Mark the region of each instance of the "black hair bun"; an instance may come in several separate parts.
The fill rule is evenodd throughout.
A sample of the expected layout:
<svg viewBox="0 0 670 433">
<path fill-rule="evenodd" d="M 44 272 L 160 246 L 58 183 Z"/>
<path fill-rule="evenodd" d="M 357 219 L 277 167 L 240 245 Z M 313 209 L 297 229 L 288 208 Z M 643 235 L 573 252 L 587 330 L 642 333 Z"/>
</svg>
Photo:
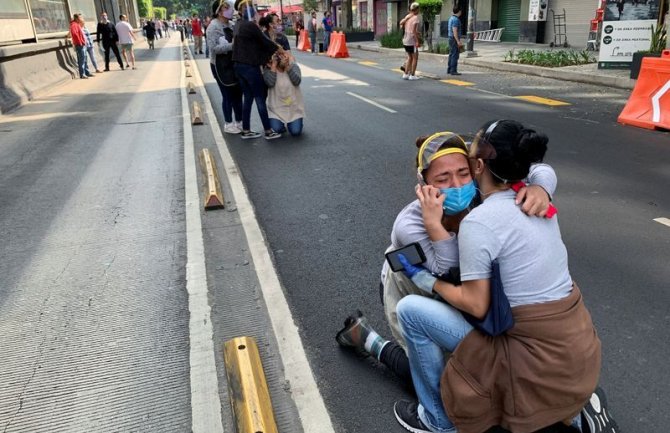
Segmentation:
<svg viewBox="0 0 670 433">
<path fill-rule="evenodd" d="M 548 137 L 542 133 L 537 133 L 535 130 L 523 128 L 520 133 L 518 141 L 520 153 L 525 155 L 526 159 L 531 163 L 535 163 L 542 162 L 547 150 Z"/>
<path fill-rule="evenodd" d="M 541 162 L 547 150 L 548 137 L 544 134 L 538 133 L 534 130 L 525 128 L 521 123 L 511 120 L 501 120 L 490 134 L 489 141 L 496 151 L 496 158 L 488 162 L 489 168 L 500 181 L 514 182 L 525 179 L 528 175 L 531 164 Z"/>
</svg>

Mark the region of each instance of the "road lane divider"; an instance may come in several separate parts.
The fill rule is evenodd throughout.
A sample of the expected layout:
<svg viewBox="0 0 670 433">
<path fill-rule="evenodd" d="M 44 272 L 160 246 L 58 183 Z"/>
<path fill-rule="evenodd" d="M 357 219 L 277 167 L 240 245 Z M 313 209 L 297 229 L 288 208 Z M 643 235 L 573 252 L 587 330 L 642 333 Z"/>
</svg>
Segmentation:
<svg viewBox="0 0 670 433">
<path fill-rule="evenodd" d="M 550 106 L 568 106 L 572 104 L 566 102 L 537 96 L 529 95 L 525 95 L 523 96 L 514 96 L 513 98 L 537 104 L 545 105 Z"/>
<path fill-rule="evenodd" d="M 204 194 L 204 209 L 208 210 L 224 208 L 224 200 L 217 169 L 215 161 L 211 155 L 209 149 L 205 148 L 199 154 L 199 158 L 201 167 L 205 181 Z"/>
<path fill-rule="evenodd" d="M 185 204 L 187 257 L 186 262 L 186 288 L 188 295 L 189 327 L 189 367 L 191 398 L 191 433 L 224 433 L 221 417 L 221 405 L 213 339 L 211 312 L 208 299 L 208 287 L 206 270 L 197 178 L 197 166 L 192 127 L 188 118 L 189 108 L 183 62 L 180 62 L 181 72 L 179 88 L 181 97 L 184 144 Z"/>
<path fill-rule="evenodd" d="M 476 84 L 475 83 L 454 79 L 446 79 L 442 80 L 439 80 L 443 83 L 459 86 L 473 86 Z"/>
<path fill-rule="evenodd" d="M 188 93 L 191 94 L 195 94 L 196 92 L 195 86 L 192 81 L 189 81 L 187 85 Z"/>
<path fill-rule="evenodd" d="M 654 221 L 667 226 L 670 227 L 670 218 L 661 217 L 659 218 L 655 218 Z"/>
<path fill-rule="evenodd" d="M 196 85 L 200 88 L 206 115 L 222 161 L 224 171 L 246 236 L 249 249 L 275 337 L 283 366 L 282 374 L 288 385 L 302 424 L 304 432 L 335 433 L 334 428 L 320 391 L 317 385 L 295 322 L 293 318 L 268 248 L 268 243 L 264 236 L 259 224 L 242 180 L 241 174 L 228 148 L 219 124 L 214 113 L 212 104 L 206 91 L 198 67 L 194 68 Z M 208 432 L 215 433 L 213 429 Z"/>
<path fill-rule="evenodd" d="M 188 77 L 193 77 L 193 75 L 190 67 L 186 67 L 185 65 L 185 76 Z"/>
<path fill-rule="evenodd" d="M 224 343 L 224 359 L 231 405 L 237 433 L 278 433 L 268 388 L 255 338 L 243 336 L 235 338 Z"/>
<path fill-rule="evenodd" d="M 192 112 L 191 117 L 193 126 L 194 125 L 201 125 L 203 124 L 203 120 L 202 111 L 200 107 L 200 105 L 197 101 L 193 101 L 192 106 Z"/>
<path fill-rule="evenodd" d="M 388 112 L 392 113 L 396 113 L 398 112 L 394 110 L 384 106 L 376 102 L 357 94 L 352 92 L 346 92 L 347 94 L 363 101 L 379 108 Z"/>
</svg>

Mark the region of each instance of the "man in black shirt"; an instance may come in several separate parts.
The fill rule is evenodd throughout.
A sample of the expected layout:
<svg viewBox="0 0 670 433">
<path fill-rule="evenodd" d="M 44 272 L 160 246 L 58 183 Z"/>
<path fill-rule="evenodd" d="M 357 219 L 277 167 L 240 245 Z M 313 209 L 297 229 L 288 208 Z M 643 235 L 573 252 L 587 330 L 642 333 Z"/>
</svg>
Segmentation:
<svg viewBox="0 0 670 433">
<path fill-rule="evenodd" d="M 113 52 L 122 70 L 124 69 L 123 63 L 117 46 L 118 36 L 114 24 L 108 21 L 107 13 L 103 12 L 101 15 L 101 19 L 97 26 L 97 36 L 96 40 L 98 45 L 102 39 L 105 56 L 105 71 L 109 71 L 110 53 L 110 47 Z"/>
</svg>

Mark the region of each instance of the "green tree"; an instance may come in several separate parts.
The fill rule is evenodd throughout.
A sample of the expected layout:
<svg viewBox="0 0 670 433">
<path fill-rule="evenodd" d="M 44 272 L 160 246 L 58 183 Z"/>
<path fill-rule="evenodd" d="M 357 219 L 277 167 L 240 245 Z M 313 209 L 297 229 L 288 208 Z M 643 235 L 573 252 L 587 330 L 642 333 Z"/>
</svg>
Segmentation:
<svg viewBox="0 0 670 433">
<path fill-rule="evenodd" d="M 428 22 L 428 29 L 424 39 L 426 40 L 430 52 L 433 52 L 433 41 L 432 39 L 434 27 L 435 16 L 441 14 L 442 4 L 442 0 L 416 0 L 419 4 L 420 8 L 423 18 L 423 20 Z M 424 27 L 422 25 L 422 30 Z"/>
<path fill-rule="evenodd" d="M 155 17 L 161 19 L 161 20 L 165 20 L 167 16 L 167 11 L 165 7 L 154 7 L 153 9 Z"/>
<path fill-rule="evenodd" d="M 141 18 L 142 17 L 149 18 L 153 18 L 154 16 L 153 5 L 152 0 L 138 0 L 138 12 Z"/>
</svg>

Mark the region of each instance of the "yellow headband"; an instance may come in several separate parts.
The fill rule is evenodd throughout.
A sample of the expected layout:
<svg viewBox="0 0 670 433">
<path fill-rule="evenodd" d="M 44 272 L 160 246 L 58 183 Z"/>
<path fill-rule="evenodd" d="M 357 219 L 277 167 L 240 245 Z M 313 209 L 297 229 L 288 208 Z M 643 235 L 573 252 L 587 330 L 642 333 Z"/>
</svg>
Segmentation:
<svg viewBox="0 0 670 433">
<path fill-rule="evenodd" d="M 423 161 L 423 156 L 425 151 L 427 147 L 431 142 L 437 138 L 442 136 L 449 137 L 454 136 L 459 138 L 465 147 L 465 143 L 460 136 L 449 131 L 442 131 L 444 132 L 439 132 L 432 135 L 427 138 L 422 145 L 419 150 L 418 157 L 418 172 L 420 173 L 424 170 Z M 468 156 L 467 152 L 460 148 L 454 147 L 449 148 L 440 150 L 434 154 L 429 158 L 428 163 L 429 163 L 438 158 L 450 154 L 461 154 L 467 157 Z"/>
</svg>

